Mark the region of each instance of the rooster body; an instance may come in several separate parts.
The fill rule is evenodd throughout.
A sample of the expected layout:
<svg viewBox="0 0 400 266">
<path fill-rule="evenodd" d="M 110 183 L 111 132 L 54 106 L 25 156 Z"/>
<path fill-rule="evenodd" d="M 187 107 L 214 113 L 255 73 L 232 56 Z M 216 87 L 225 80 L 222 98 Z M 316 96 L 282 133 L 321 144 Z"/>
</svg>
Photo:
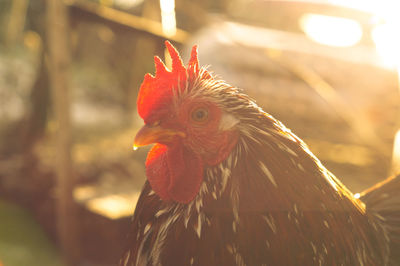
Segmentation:
<svg viewBox="0 0 400 266">
<path fill-rule="evenodd" d="M 385 215 L 378 211 L 390 205 L 386 199 L 377 200 L 384 192 L 371 196 L 376 205 L 371 210 L 351 193 L 330 173 L 308 149 L 304 143 L 281 123 L 265 112 L 248 97 L 237 89 L 220 80 L 215 79 L 204 69 L 198 67 L 197 48 L 193 48 L 188 67 L 184 67 L 175 49 L 167 42 L 167 46 L 173 61 L 172 71 L 168 71 L 156 57 L 156 76 L 146 76 L 138 96 L 138 111 L 146 123 L 135 139 L 135 146 L 157 143 L 149 153 L 146 163 L 147 181 L 137 204 L 129 237 L 129 244 L 120 265 L 255 265 L 395 265 L 391 255 L 399 247 L 392 242 L 400 236 L 400 222 L 388 228 L 385 224 L 386 220 L 395 221 L 394 217 L 398 217 L 400 208 Z M 394 191 L 388 195 L 400 202 L 400 197 Z M 396 186 L 400 189 L 400 183 L 396 177 Z"/>
</svg>

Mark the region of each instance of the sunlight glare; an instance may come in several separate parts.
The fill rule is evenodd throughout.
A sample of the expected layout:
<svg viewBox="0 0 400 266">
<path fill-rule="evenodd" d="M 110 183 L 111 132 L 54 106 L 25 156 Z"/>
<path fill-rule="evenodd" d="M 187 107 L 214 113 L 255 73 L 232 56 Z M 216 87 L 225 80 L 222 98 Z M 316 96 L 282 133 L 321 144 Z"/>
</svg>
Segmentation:
<svg viewBox="0 0 400 266">
<path fill-rule="evenodd" d="M 172 36 L 176 34 L 176 28 L 175 7 L 175 1 L 173 0 L 160 0 L 161 15 L 162 25 L 162 29 L 164 33 L 168 36 Z"/>
<path fill-rule="evenodd" d="M 94 212 L 114 220 L 119 219 L 123 217 L 129 217 L 133 212 L 133 207 L 136 203 L 139 195 L 138 193 L 132 195 L 126 196 L 128 195 L 110 195 L 102 197 L 96 198 L 91 199 L 86 202 L 88 209 Z"/>
<path fill-rule="evenodd" d="M 396 0 L 383 0 L 379 1 L 375 0 L 330 0 L 328 1 L 335 5 L 340 5 L 370 13 L 375 16 L 376 21 L 380 21 L 371 32 L 371 36 L 375 44 L 377 52 L 386 66 L 391 68 L 400 66 L 400 33 L 400 18 L 399 14 L 400 6 L 400 1 Z"/>
<path fill-rule="evenodd" d="M 383 63 L 390 67 L 395 67 L 400 65 L 400 35 L 396 33 L 400 31 L 400 21 L 394 21 L 382 24 L 375 27 L 372 32 L 372 38 L 375 44 L 377 52 L 382 57 Z"/>
<path fill-rule="evenodd" d="M 352 46 L 358 43 L 361 39 L 363 33 L 360 24 L 356 21 L 350 19 L 316 14 L 309 13 L 303 15 L 300 20 L 300 27 L 306 34 L 309 38 L 318 43 L 331 46 L 344 47 Z"/>
<path fill-rule="evenodd" d="M 391 174 L 396 174 L 400 173 L 400 130 L 398 130 L 395 136 L 393 148 L 392 159 L 392 165 Z"/>
<path fill-rule="evenodd" d="M 114 4 L 117 6 L 124 8 L 124 9 L 128 9 L 133 8 L 137 6 L 143 2 L 145 0 L 114 0 Z"/>
</svg>

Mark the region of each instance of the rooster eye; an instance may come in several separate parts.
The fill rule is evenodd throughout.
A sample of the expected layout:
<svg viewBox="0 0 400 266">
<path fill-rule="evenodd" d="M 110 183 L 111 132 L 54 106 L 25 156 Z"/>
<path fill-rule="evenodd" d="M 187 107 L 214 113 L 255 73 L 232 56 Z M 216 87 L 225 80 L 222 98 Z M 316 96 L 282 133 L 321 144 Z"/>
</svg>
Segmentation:
<svg viewBox="0 0 400 266">
<path fill-rule="evenodd" d="M 208 110 L 204 108 L 197 108 L 192 111 L 191 116 L 192 119 L 197 122 L 203 122 L 207 121 L 208 117 Z"/>
</svg>

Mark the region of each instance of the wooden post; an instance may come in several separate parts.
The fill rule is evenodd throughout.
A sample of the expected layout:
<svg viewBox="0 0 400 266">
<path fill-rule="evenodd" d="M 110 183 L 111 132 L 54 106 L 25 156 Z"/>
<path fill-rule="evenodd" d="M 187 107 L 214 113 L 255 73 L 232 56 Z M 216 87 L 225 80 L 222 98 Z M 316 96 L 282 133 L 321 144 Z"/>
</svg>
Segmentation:
<svg viewBox="0 0 400 266">
<path fill-rule="evenodd" d="M 6 43 L 9 47 L 10 46 L 14 45 L 21 36 L 25 25 L 27 6 L 28 8 L 28 1 L 26 0 L 13 0 L 8 21 L 6 39 Z"/>
<path fill-rule="evenodd" d="M 79 248 L 77 238 L 77 220 L 75 206 L 73 201 L 72 192 L 74 181 L 72 169 L 71 148 L 70 101 L 68 83 L 70 57 L 68 41 L 69 25 L 67 10 L 63 2 L 59 0 L 47 0 L 46 5 L 47 20 L 48 62 L 50 77 L 50 85 L 53 98 L 53 107 L 57 129 L 55 151 L 57 182 L 57 201 L 56 208 L 58 236 L 62 251 L 67 263 L 75 266 L 79 256 Z"/>
</svg>

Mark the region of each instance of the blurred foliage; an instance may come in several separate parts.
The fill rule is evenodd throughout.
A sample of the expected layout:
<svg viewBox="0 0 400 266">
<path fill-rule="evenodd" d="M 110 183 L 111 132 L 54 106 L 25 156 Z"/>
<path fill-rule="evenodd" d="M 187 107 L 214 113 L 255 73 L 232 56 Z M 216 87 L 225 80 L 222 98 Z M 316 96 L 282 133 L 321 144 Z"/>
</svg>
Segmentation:
<svg viewBox="0 0 400 266">
<path fill-rule="evenodd" d="M 47 237 L 39 225 L 31 216 L 27 211 L 13 204 L 0 200 L 0 261 L 2 261 L 5 266 L 62 266 L 64 265 L 57 250 Z"/>
<path fill-rule="evenodd" d="M 69 7 L 70 31 L 66 33 L 70 41 L 71 59 L 69 78 L 73 143 L 72 153 L 78 186 L 89 183 L 95 186 L 105 180 L 111 179 L 112 187 L 107 186 L 107 192 L 111 193 L 130 188 L 126 183 L 130 184 L 133 190 L 140 190 L 144 179 L 143 162 L 147 149 L 132 154 L 131 145 L 135 130 L 142 122 L 135 116 L 137 91 L 146 72 L 154 73 L 153 55 L 164 55 L 163 38 L 118 23 L 104 18 L 95 13 L 73 5 Z M 27 9 L 18 13 L 25 24 L 13 42 L 6 41 L 10 23 L 10 11 L 14 0 L 0 0 L 0 80 L 0 189 L 2 196 L 30 210 L 35 218 L 51 237 L 57 240 L 54 205 L 54 186 L 56 178 L 54 172 L 54 158 L 57 154 L 53 138 L 56 126 L 53 117 L 51 89 L 49 85 L 46 13 L 46 0 L 27 0 Z M 6 266 L 54 266 L 63 266 L 56 247 L 27 212 L 12 204 L 0 201 L 0 261 Z M 84 259 L 103 265 L 114 265 L 125 238 L 126 228 L 88 212 L 83 212 L 80 227 L 86 229 L 81 232 L 82 242 L 80 246 Z M 210 0 L 200 1 L 176 0 L 177 27 L 191 34 L 208 23 L 207 11 L 216 12 L 223 10 L 227 0 Z M 159 0 L 78 0 L 85 3 L 95 3 L 121 10 L 129 14 L 160 22 L 161 18 Z"/>
<path fill-rule="evenodd" d="M 8 13 L 11 5 L 11 1 L 9 0 L 1 0 L 0 3 L 0 25 L 2 25 L 2 27 L 0 27 L 0 41 L 2 41 L 3 42 L 5 37 L 5 33 L 7 29 L 8 28 L 3 25 L 7 25 Z"/>
</svg>

